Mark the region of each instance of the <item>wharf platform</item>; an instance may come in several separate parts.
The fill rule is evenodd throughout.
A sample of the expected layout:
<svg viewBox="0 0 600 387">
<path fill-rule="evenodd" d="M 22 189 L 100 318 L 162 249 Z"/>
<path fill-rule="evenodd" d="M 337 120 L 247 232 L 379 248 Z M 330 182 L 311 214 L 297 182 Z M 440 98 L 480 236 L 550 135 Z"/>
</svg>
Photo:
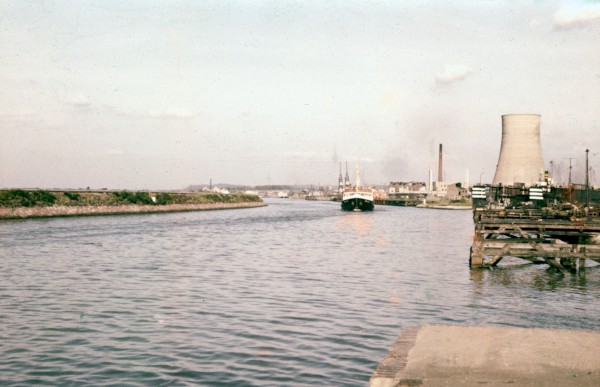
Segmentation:
<svg viewBox="0 0 600 387">
<path fill-rule="evenodd" d="M 517 258 L 535 264 L 546 264 L 563 274 L 576 274 L 581 277 L 585 277 L 586 265 L 600 263 L 600 191 L 586 186 L 571 184 L 567 187 L 557 187 L 552 185 L 550 180 L 546 179 L 535 186 L 527 187 L 523 183 L 512 186 L 474 186 L 472 191 L 474 230 L 474 237 L 469 260 L 471 268 L 483 268 L 495 266 L 505 257 Z"/>
<path fill-rule="evenodd" d="M 434 325 L 404 329 L 370 379 L 370 387 L 415 386 L 600 386 L 600 357 L 598 353 L 600 346 L 600 332 L 562 329 Z"/>
<path fill-rule="evenodd" d="M 414 207 L 423 201 L 417 198 L 388 198 L 386 199 L 375 199 L 374 201 L 375 205 L 401 206 Z"/>
<path fill-rule="evenodd" d="M 475 229 L 473 243 L 470 254 L 470 267 L 484 267 L 495 266 L 506 256 L 515 257 L 535 263 L 545 263 L 555 268 L 564 274 L 577 273 L 583 276 L 585 272 L 586 260 L 591 260 L 600 263 L 600 218 L 596 212 L 583 217 L 558 217 L 554 214 L 538 209 L 530 209 L 498 210 L 475 208 L 473 214 Z"/>
</svg>

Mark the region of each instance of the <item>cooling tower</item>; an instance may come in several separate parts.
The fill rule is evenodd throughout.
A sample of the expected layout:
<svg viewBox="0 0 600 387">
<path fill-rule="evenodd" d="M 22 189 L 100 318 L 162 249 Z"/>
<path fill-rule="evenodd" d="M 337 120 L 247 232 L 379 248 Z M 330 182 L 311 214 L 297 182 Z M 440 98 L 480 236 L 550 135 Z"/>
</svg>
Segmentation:
<svg viewBox="0 0 600 387">
<path fill-rule="evenodd" d="M 535 185 L 543 174 L 543 162 L 540 137 L 540 122 L 541 116 L 536 114 L 511 114 L 502 116 L 502 140 L 499 158 L 493 182 L 493 185 L 515 185 L 515 183 L 523 183 L 527 186 Z"/>
</svg>

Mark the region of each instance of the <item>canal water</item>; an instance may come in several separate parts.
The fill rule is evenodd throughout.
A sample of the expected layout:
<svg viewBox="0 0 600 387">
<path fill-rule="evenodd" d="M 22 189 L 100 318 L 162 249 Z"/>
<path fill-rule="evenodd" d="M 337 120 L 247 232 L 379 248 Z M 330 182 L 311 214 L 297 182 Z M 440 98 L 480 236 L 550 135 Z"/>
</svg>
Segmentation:
<svg viewBox="0 0 600 387">
<path fill-rule="evenodd" d="M 600 329 L 600 270 L 588 269 L 586 278 L 564 277 L 542 265 L 508 266 L 493 270 L 469 271 L 468 258 L 473 232 L 471 211 L 451 211 L 379 206 L 372 213 L 342 212 L 336 203 L 273 198 L 267 207 L 238 210 L 102 217 L 69 218 L 0 222 L 0 384 L 87 385 L 165 385 L 300 386 L 310 385 L 363 386 L 402 328 L 428 323 L 593 329 Z"/>
</svg>

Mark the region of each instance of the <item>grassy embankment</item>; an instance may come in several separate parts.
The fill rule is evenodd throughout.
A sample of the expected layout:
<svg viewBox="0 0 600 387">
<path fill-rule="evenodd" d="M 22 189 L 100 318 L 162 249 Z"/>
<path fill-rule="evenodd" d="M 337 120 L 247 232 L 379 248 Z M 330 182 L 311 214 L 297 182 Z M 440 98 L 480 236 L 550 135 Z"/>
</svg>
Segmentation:
<svg viewBox="0 0 600 387">
<path fill-rule="evenodd" d="M 183 211 L 252 207 L 265 205 L 257 195 L 233 194 L 226 195 L 214 193 L 134 192 L 127 191 L 113 192 L 78 192 L 34 190 L 5 190 L 0 192 L 0 219 L 7 219 L 37 217 L 97 215 Z"/>
</svg>

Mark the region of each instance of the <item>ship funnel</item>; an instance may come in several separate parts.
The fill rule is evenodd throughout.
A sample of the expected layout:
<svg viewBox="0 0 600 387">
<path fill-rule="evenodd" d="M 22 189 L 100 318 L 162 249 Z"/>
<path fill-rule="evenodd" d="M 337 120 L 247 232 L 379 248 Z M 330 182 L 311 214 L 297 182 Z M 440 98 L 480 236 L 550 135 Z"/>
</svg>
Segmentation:
<svg viewBox="0 0 600 387">
<path fill-rule="evenodd" d="M 526 186 L 531 186 L 536 184 L 540 179 L 543 173 L 543 162 L 540 135 L 540 124 L 541 116 L 536 114 L 511 114 L 502 116 L 502 140 L 499 158 L 495 174 L 493 181 L 493 185 L 515 185 L 515 183 L 522 183 Z"/>
</svg>

